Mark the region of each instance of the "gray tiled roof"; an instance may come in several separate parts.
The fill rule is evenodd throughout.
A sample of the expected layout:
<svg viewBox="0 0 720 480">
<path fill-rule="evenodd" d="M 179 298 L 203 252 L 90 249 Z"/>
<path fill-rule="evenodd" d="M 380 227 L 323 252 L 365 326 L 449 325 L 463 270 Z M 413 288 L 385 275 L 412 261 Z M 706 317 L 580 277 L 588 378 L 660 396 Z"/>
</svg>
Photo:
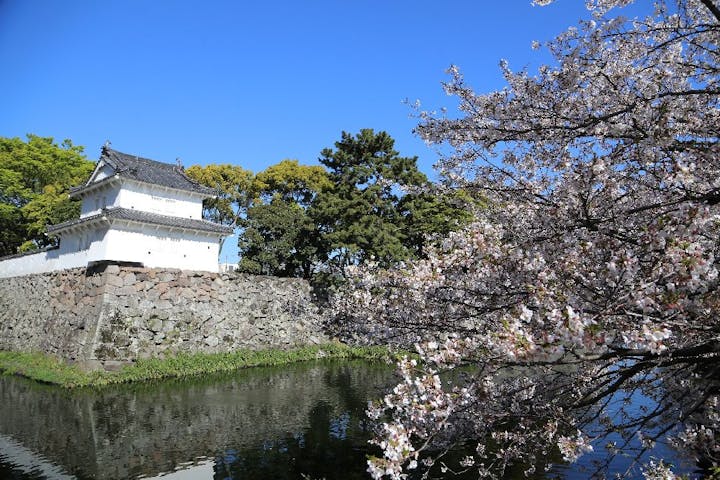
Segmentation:
<svg viewBox="0 0 720 480">
<path fill-rule="evenodd" d="M 96 221 L 103 218 L 125 220 L 134 222 L 151 224 L 191 230 L 225 234 L 229 234 L 233 231 L 232 227 L 221 225 L 204 220 L 168 216 L 135 210 L 116 207 L 112 208 L 104 209 L 98 214 L 82 218 L 72 220 L 59 224 L 47 227 L 47 233 L 52 234 L 68 227 Z"/>
<path fill-rule="evenodd" d="M 99 161 L 104 161 L 112 167 L 118 175 L 130 179 L 180 190 L 196 192 L 211 196 L 215 194 L 213 189 L 200 184 L 186 175 L 181 167 L 117 151 L 104 146 Z M 75 189 L 73 193 L 86 188 L 86 186 Z"/>
</svg>

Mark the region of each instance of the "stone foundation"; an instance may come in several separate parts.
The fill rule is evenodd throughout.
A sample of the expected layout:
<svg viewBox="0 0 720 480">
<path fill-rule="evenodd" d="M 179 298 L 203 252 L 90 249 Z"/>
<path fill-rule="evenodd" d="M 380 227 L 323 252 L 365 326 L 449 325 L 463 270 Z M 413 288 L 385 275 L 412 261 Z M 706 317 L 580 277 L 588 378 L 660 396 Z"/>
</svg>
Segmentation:
<svg viewBox="0 0 720 480">
<path fill-rule="evenodd" d="M 95 267 L 0 279 L 0 351 L 41 351 L 93 368 L 101 366 L 108 368 L 140 358 L 156 357 L 183 352 L 227 352 L 239 349 L 287 348 L 325 342 L 320 316 L 314 304 L 308 282 L 298 279 L 144 268 L 114 265 L 103 265 Z"/>
</svg>

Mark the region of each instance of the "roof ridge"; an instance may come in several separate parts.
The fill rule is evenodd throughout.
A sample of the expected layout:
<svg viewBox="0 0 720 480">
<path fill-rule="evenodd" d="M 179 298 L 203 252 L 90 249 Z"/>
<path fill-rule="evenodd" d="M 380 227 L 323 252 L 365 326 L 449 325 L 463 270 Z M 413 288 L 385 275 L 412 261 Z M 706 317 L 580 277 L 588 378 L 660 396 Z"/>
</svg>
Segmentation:
<svg viewBox="0 0 720 480">
<path fill-rule="evenodd" d="M 129 179 L 145 183 L 157 185 L 175 189 L 200 193 L 210 196 L 216 194 L 215 190 L 202 184 L 188 176 L 182 167 L 137 155 L 121 152 L 104 145 L 101 150 L 100 160 L 109 164 L 116 172 Z"/>
<path fill-rule="evenodd" d="M 103 147 L 103 153 L 109 152 L 115 156 L 115 160 L 119 162 L 125 164 L 124 160 L 143 162 L 151 163 L 163 168 L 173 167 L 173 165 L 163 162 L 145 157 L 135 154 L 122 152 L 108 147 Z M 127 168 L 129 166 L 123 165 Z"/>
</svg>

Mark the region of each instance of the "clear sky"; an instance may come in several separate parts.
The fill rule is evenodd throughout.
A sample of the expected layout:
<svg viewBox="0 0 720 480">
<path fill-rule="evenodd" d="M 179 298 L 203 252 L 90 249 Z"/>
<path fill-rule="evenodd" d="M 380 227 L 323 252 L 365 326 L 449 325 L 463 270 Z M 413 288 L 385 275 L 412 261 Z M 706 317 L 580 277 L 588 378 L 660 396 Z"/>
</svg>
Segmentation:
<svg viewBox="0 0 720 480">
<path fill-rule="evenodd" d="M 581 0 L 559 0 L 549 7 L 532 7 L 529 0 L 424 0 L 404 1 L 294 0 L 236 1 L 88 0 L 56 1 L 0 0 L 0 136 L 23 137 L 27 133 L 72 139 L 95 161 L 106 138 L 115 149 L 171 163 L 179 156 L 184 164 L 233 163 L 257 172 L 288 157 L 307 164 L 316 163 L 321 148 L 333 146 L 343 130 L 354 133 L 365 127 L 388 131 L 396 140 L 396 148 L 404 155 L 418 155 L 422 169 L 429 173 L 436 155 L 411 133 L 416 122 L 404 100 L 420 100 L 425 108 L 453 107 L 452 101 L 440 88 L 449 64 L 459 64 L 469 82 L 480 92 L 503 87 L 497 64 L 501 58 L 508 59 L 512 68 L 536 67 L 546 54 L 530 50 L 531 40 L 547 40 L 587 15 Z"/>
</svg>

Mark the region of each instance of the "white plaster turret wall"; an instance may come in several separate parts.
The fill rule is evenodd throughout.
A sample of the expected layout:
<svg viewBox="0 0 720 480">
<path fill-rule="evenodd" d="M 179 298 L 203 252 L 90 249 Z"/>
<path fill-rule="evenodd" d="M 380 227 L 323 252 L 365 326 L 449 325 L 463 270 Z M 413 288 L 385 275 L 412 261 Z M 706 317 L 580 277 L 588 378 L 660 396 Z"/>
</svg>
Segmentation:
<svg viewBox="0 0 720 480">
<path fill-rule="evenodd" d="M 139 262 L 148 267 L 167 267 L 190 270 L 200 270 L 217 272 L 219 251 L 219 242 L 216 237 L 166 230 L 158 230 L 150 226 L 142 226 L 138 225 L 126 227 L 122 229 L 114 228 L 107 232 L 105 239 L 106 250 L 104 252 L 104 258 L 119 261 L 126 261 Z"/>
<path fill-rule="evenodd" d="M 163 191 L 161 196 L 157 190 L 153 190 L 141 184 L 126 182 L 121 188 L 116 184 L 88 192 L 82 199 L 81 218 L 98 214 L 102 208 L 120 207 L 169 216 L 196 219 L 202 219 L 202 196 L 193 197 L 184 192 L 172 190 Z"/>
<path fill-rule="evenodd" d="M 127 183 L 123 187 L 119 195 L 117 202 L 114 206 L 118 206 L 123 208 L 140 210 L 153 213 L 170 216 L 195 219 L 202 219 L 202 197 L 191 197 L 185 192 L 170 190 L 162 192 L 162 196 L 156 191 L 152 191 L 145 186 L 140 184 Z"/>
<path fill-rule="evenodd" d="M 109 185 L 104 188 L 100 188 L 87 194 L 82 201 L 80 217 L 83 218 L 98 214 L 104 208 L 109 208 L 119 206 L 119 197 L 120 189 L 118 185 Z"/>
</svg>

